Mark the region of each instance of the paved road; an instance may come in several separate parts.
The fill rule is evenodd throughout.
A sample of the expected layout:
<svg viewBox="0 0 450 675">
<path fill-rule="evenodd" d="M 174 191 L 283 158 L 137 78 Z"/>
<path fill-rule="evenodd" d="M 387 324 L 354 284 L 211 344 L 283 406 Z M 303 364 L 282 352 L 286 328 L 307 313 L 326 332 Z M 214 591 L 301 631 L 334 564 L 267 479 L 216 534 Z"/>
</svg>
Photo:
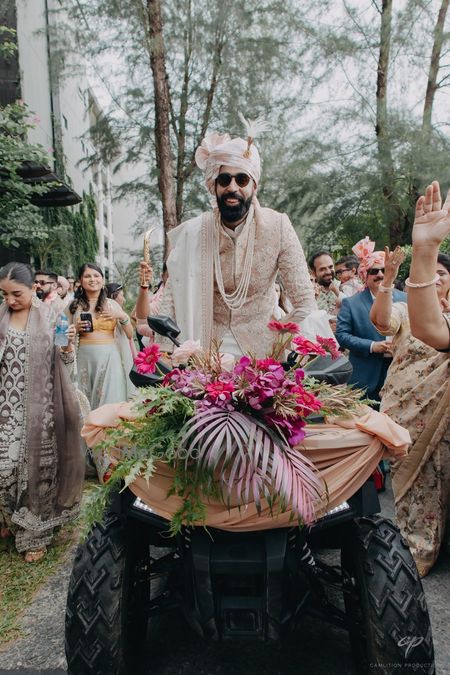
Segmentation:
<svg viewBox="0 0 450 675">
<path fill-rule="evenodd" d="M 249 643 L 239 644 L 233 643 L 215 644 L 205 643 L 189 630 L 181 618 L 173 615 L 158 623 L 150 632 L 142 675 L 296 675 L 303 673 L 310 675 L 348 675 L 352 673 L 349 642 L 346 633 L 312 619 L 305 620 L 294 634 L 280 646 Z M 58 574 L 50 579 L 23 615 L 24 637 L 12 643 L 0 655 L 0 674 L 17 672 L 21 675 L 65 673 L 64 642 L 63 632 L 65 599 L 70 571 L 70 555 Z M 430 575 L 423 581 L 432 622 L 436 656 L 437 675 L 450 675 L 450 557 L 443 557 Z M 383 513 L 392 516 L 392 496 L 387 493 L 383 498 Z"/>
</svg>

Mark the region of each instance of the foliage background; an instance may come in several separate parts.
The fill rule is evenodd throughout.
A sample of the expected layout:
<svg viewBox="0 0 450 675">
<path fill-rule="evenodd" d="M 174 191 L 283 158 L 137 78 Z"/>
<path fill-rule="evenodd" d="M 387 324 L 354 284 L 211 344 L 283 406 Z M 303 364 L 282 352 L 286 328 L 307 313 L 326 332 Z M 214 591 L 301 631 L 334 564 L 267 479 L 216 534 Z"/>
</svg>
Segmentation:
<svg viewBox="0 0 450 675">
<path fill-rule="evenodd" d="M 319 0 L 300 5 L 294 0 L 259 0 L 246 4 L 213 0 L 168 0 L 161 4 L 166 73 L 170 92 L 170 140 L 178 223 L 209 205 L 199 172 L 193 168 L 193 153 L 206 129 L 242 134 L 237 114 L 241 110 L 249 117 L 264 116 L 271 124 L 271 132 L 258 142 L 265 166 L 260 191 L 262 203 L 287 212 L 308 250 L 327 245 L 338 253 L 345 253 L 359 239 L 368 233 L 380 247 L 387 243 L 409 243 L 415 199 L 429 181 L 437 178 L 448 187 L 449 122 L 445 104 L 450 75 L 448 0 Z M 141 180 L 123 186 L 123 191 L 142 200 L 148 217 L 162 218 L 157 180 L 159 168 L 155 159 L 155 100 L 149 56 L 155 47 L 149 39 L 148 3 L 141 0 L 66 0 L 73 30 L 64 32 L 66 48 L 81 49 L 90 55 L 109 96 L 108 125 L 112 132 L 104 136 L 107 152 L 114 153 L 121 146 L 120 162 L 145 161 L 148 170 Z"/>
</svg>

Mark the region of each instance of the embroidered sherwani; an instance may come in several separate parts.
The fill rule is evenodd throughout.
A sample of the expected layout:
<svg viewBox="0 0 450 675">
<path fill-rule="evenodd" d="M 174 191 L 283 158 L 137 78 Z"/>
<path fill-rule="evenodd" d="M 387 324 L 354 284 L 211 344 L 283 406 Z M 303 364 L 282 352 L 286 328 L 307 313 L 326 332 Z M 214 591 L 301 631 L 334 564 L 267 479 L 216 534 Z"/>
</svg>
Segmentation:
<svg viewBox="0 0 450 675">
<path fill-rule="evenodd" d="M 246 300 L 240 309 L 231 311 L 224 301 L 217 285 L 213 268 L 212 249 L 207 245 L 214 223 L 214 213 L 208 213 L 183 223 L 170 234 L 172 248 L 167 262 L 169 275 L 162 302 L 160 313 L 172 316 L 181 329 L 180 340 L 200 339 L 203 347 L 208 348 L 208 337 L 224 341 L 223 351 L 229 351 L 232 341 L 237 347 L 236 353 L 252 353 L 261 359 L 270 352 L 275 336 L 267 327 L 267 323 L 272 319 L 277 302 L 275 279 L 279 275 L 294 310 L 283 319 L 300 322 L 317 308 L 305 258 L 300 242 L 287 216 L 270 209 L 258 207 L 255 215 L 256 225 L 254 250 L 250 281 Z M 230 294 L 235 290 L 243 272 L 250 227 L 248 223 L 234 232 L 220 225 L 219 244 L 220 262 L 225 293 Z M 167 349 L 168 343 L 161 339 L 162 346 Z"/>
</svg>

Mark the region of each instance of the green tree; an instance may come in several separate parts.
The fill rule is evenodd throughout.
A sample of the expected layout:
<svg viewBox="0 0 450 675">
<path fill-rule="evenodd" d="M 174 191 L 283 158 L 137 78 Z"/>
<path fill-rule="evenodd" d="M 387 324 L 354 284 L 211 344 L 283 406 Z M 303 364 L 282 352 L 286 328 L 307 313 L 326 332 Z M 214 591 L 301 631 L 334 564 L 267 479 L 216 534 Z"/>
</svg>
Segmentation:
<svg viewBox="0 0 450 675">
<path fill-rule="evenodd" d="M 51 158 L 41 145 L 29 143 L 27 137 L 29 130 L 34 127 L 33 115 L 23 101 L 18 101 L 0 108 L 0 220 L 1 224 L 0 237 L 0 245 L 10 249 L 25 248 L 28 254 L 42 267 L 49 267 L 58 270 L 67 270 L 80 265 L 87 260 L 93 260 L 98 250 L 98 244 L 95 223 L 95 201 L 92 195 L 83 195 L 83 202 L 78 209 L 56 207 L 40 208 L 30 203 L 33 197 L 46 193 L 51 185 L 35 183 L 24 180 L 21 174 L 24 167 L 45 166 L 51 165 Z M 0 26 L 0 57 L 11 58 L 17 53 L 16 31 Z"/>
<path fill-rule="evenodd" d="M 30 246 L 47 238 L 47 229 L 39 209 L 31 204 L 30 200 L 34 196 L 44 193 L 48 188 L 26 182 L 21 178 L 20 171 L 26 163 L 45 164 L 50 160 L 41 145 L 31 144 L 26 140 L 27 131 L 34 126 L 30 120 L 30 113 L 26 105 L 21 102 L 17 102 L 0 108 L 0 221 L 2 225 L 0 232 L 0 244 L 8 248 L 21 246 L 25 244 Z"/>
<path fill-rule="evenodd" d="M 195 168 L 194 153 L 208 129 L 242 134 L 237 112 L 242 110 L 249 118 L 264 114 L 273 124 L 272 138 L 277 142 L 290 136 L 289 129 L 305 106 L 317 82 L 326 77 L 326 66 L 312 57 L 311 46 L 302 37 L 310 35 L 310 26 L 294 0 L 260 0 L 250 4 L 224 3 L 220 0 L 169 0 L 161 5 L 161 21 L 155 29 L 155 9 L 160 3 L 137 0 L 69 0 L 66 4 L 70 12 L 69 26 L 61 24 L 63 40 L 67 41 L 68 27 L 72 26 L 73 50 L 82 50 L 96 60 L 112 102 L 107 118 L 115 138 L 109 149 L 116 152 L 118 145 L 122 148 L 120 160 L 126 163 L 144 159 L 148 167 L 147 179 L 139 184 L 123 186 L 147 202 L 149 215 L 159 216 L 165 191 L 161 187 L 163 168 L 160 144 L 164 138 L 164 148 L 170 147 L 170 158 L 164 153 L 164 176 L 169 164 L 173 182 L 167 181 L 167 190 L 175 201 L 176 223 L 207 205 L 207 197 Z M 167 127 L 161 135 L 160 121 L 169 116 L 171 138 L 167 139 Z M 114 78 L 109 77 L 106 64 L 113 54 Z M 158 49 L 165 57 L 154 64 Z M 158 114 L 157 97 L 160 97 L 162 117 Z M 290 80 L 295 81 L 295 90 L 285 85 Z M 270 162 L 265 166 L 269 175 L 273 166 Z M 267 153 L 270 158 L 271 145 L 267 144 Z M 329 3 L 320 3 L 320 11 Z M 319 3 L 313 3 L 318 13 Z"/>
</svg>

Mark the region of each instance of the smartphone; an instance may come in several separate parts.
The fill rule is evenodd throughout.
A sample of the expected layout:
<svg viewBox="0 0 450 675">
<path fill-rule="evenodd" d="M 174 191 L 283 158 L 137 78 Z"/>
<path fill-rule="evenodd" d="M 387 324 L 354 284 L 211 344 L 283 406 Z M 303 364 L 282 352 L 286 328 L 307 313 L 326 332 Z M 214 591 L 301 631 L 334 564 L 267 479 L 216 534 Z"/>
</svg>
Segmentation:
<svg viewBox="0 0 450 675">
<path fill-rule="evenodd" d="M 86 313 L 82 312 L 81 314 L 80 312 L 80 320 L 85 322 L 89 322 L 89 327 L 85 329 L 84 333 L 85 332 L 93 332 L 94 328 L 93 327 L 93 322 L 91 313 Z"/>
</svg>

